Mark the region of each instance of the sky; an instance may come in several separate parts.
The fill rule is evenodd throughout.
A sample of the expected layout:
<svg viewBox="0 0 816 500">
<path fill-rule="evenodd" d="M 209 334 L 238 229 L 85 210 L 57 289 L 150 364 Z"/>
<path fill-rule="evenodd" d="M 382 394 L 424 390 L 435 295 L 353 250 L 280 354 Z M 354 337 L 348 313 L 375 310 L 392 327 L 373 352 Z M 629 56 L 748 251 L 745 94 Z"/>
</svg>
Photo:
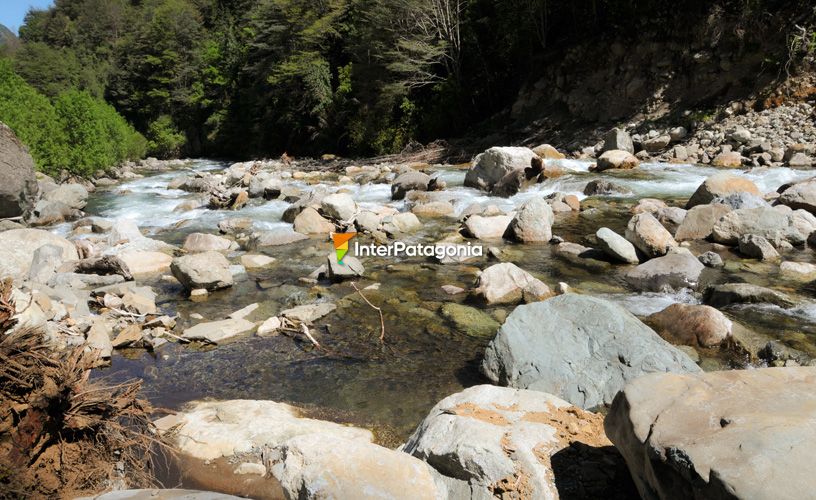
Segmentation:
<svg viewBox="0 0 816 500">
<path fill-rule="evenodd" d="M 0 24 L 4 25 L 16 33 L 23 22 L 25 15 L 31 7 L 42 9 L 49 7 L 53 4 L 53 0 L 0 0 Z"/>
</svg>

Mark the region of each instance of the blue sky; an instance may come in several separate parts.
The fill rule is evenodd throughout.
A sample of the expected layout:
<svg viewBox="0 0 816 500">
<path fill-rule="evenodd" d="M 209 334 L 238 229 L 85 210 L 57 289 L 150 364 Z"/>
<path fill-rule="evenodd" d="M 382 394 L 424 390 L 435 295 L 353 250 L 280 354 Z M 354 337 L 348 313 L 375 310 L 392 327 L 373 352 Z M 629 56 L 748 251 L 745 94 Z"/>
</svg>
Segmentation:
<svg viewBox="0 0 816 500">
<path fill-rule="evenodd" d="M 16 33 L 23 21 L 25 15 L 31 7 L 42 9 L 49 7 L 53 4 L 53 0 L 0 0 L 0 24 L 4 25 Z"/>
</svg>

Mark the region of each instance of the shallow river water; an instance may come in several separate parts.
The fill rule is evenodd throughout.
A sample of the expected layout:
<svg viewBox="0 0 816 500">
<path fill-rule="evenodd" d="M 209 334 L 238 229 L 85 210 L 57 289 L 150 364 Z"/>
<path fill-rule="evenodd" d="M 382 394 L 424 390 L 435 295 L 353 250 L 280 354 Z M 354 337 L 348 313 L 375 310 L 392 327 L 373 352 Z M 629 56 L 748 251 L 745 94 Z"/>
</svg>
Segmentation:
<svg viewBox="0 0 816 500">
<path fill-rule="evenodd" d="M 266 318 L 294 305 L 331 300 L 339 309 L 319 321 L 314 329 L 326 351 L 317 351 L 306 341 L 285 336 L 267 338 L 247 337 L 213 347 L 167 344 L 152 354 L 141 350 L 116 351 L 111 367 L 96 374 L 115 379 L 143 377 L 146 394 L 156 406 L 176 408 L 188 401 L 203 398 L 245 398 L 284 401 L 308 408 L 321 417 L 373 427 L 383 442 L 395 443 L 405 438 L 436 402 L 464 387 L 483 382 L 477 368 L 489 338 L 471 337 L 455 329 L 438 311 L 445 301 L 464 302 L 465 295 L 449 296 L 440 287 L 446 284 L 469 288 L 478 270 L 489 265 L 486 259 L 463 265 L 441 265 L 424 258 L 403 259 L 365 258 L 366 278 L 360 281 L 360 288 L 379 282 L 379 289 L 363 291 L 371 302 L 383 308 L 386 330 L 384 345 L 379 344 L 380 323 L 378 314 L 363 302 L 350 285 L 308 284 L 299 281 L 323 263 L 333 247 L 326 239 L 313 239 L 264 251 L 278 260 L 268 268 L 239 275 L 233 288 L 212 294 L 207 302 L 190 303 L 179 286 L 157 279 L 148 283 L 160 291 L 159 305 L 165 313 L 178 314 L 181 328 L 193 325 L 190 315 L 197 312 L 209 321 L 223 319 L 231 312 L 256 302 L 261 306 L 256 316 Z M 462 186 L 465 170 L 448 167 L 435 168 L 448 185 L 447 193 L 459 213 L 472 203 L 493 204 L 508 211 L 529 198 L 559 191 L 584 199 L 584 212 L 557 215 L 553 233 L 569 241 L 592 246 L 591 234 L 604 225 L 622 233 L 634 204 L 643 197 L 659 198 L 681 207 L 700 183 L 718 169 L 680 164 L 646 164 L 633 171 L 603 175 L 632 191 L 632 195 L 587 199 L 581 192 L 588 181 L 601 176 L 588 172 L 589 162 L 562 160 L 569 173 L 507 199 L 495 198 Z M 174 210 L 181 202 L 201 196 L 165 188 L 170 180 L 186 172 L 177 169 L 93 192 L 86 213 L 107 217 L 133 219 L 149 236 L 179 245 L 190 232 L 217 233 L 218 220 L 235 217 L 253 217 L 257 230 L 292 226 L 280 220 L 287 202 L 254 200 L 242 211 Z M 756 331 L 813 355 L 816 351 L 816 307 L 806 284 L 779 277 L 777 265 L 742 259 L 727 251 L 721 251 L 728 264 L 724 270 L 705 270 L 703 282 L 743 281 L 768 286 L 797 296 L 802 304 L 788 311 L 768 306 L 739 307 L 725 311 L 730 317 Z M 657 311 L 675 302 L 700 303 L 699 295 L 692 292 L 638 294 L 627 288 L 620 276 L 627 266 L 588 270 L 554 257 L 549 244 L 517 245 L 504 242 L 490 242 L 505 251 L 506 258 L 540 278 L 551 287 L 563 280 L 576 291 L 615 300 L 640 317 Z M 327 182 L 328 190 L 347 189 L 361 206 L 391 205 L 404 211 L 404 202 L 391 202 L 389 184 L 346 185 Z M 809 172 L 776 167 L 737 173 L 753 180 L 763 192 L 776 190 L 780 185 L 812 176 Z M 425 226 L 408 240 L 433 243 L 460 227 L 455 218 L 423 220 Z M 730 362 L 713 353 L 702 353 L 705 369 L 715 369 Z M 810 249 L 795 249 L 783 255 L 786 260 L 814 261 Z M 225 169 L 226 163 L 201 160 L 191 163 L 190 170 Z M 691 248 L 696 254 L 708 250 L 711 245 L 697 242 Z M 493 308 L 486 311 L 500 317 L 511 308 Z M 305 182 L 290 181 L 304 190 L 314 187 Z"/>
</svg>

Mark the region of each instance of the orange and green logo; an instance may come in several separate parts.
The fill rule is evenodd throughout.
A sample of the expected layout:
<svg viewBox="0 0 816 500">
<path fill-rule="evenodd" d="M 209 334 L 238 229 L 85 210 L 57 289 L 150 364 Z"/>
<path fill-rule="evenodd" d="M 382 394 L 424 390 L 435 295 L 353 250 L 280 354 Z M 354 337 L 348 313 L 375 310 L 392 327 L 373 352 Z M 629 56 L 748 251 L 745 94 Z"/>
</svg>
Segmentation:
<svg viewBox="0 0 816 500">
<path fill-rule="evenodd" d="M 349 251 L 349 241 L 358 233 L 332 233 L 332 237 L 338 263 L 344 266 L 343 259 Z"/>
</svg>

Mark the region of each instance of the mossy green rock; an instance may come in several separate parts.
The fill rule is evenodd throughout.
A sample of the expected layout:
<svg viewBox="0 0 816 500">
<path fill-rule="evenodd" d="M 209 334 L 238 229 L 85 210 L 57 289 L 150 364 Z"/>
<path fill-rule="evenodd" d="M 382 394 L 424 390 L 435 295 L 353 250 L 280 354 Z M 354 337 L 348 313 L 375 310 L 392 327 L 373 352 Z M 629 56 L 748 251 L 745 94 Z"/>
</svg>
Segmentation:
<svg viewBox="0 0 816 500">
<path fill-rule="evenodd" d="M 472 337 L 481 337 L 492 338 L 500 326 L 490 315 L 473 307 L 452 303 L 446 303 L 442 308 L 442 314 L 456 329 L 465 334 Z"/>
</svg>

